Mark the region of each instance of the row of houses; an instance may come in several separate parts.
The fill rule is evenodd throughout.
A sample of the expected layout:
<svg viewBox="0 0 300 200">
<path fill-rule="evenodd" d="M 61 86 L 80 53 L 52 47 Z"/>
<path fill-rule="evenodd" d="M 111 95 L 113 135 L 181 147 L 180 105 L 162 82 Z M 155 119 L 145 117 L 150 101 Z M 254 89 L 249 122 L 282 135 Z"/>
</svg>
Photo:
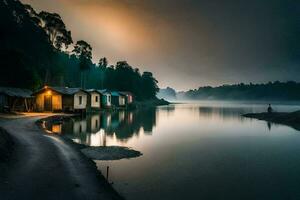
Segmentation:
<svg viewBox="0 0 300 200">
<path fill-rule="evenodd" d="M 31 91 L 17 88 L 0 88 L 0 111 L 25 111 L 48 112 L 66 112 L 87 111 L 104 109 L 108 108 L 125 107 L 133 103 L 133 94 L 129 92 L 112 91 L 104 90 L 89 89 L 85 90 L 80 88 L 56 87 L 45 86 L 39 90 L 32 93 Z"/>
</svg>

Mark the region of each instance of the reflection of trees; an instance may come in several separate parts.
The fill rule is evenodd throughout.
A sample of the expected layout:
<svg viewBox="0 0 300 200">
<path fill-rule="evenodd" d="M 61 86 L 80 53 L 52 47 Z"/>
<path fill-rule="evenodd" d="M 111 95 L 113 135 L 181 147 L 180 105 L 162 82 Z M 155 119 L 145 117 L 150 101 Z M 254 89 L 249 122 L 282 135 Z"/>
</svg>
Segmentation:
<svg viewBox="0 0 300 200">
<path fill-rule="evenodd" d="M 228 119 L 236 118 L 238 117 L 241 121 L 242 119 L 240 116 L 243 114 L 252 112 L 252 110 L 248 108 L 242 107 L 199 107 L 199 115 L 205 117 L 210 117 L 217 116 L 225 120 Z"/>
<path fill-rule="evenodd" d="M 169 114 L 173 113 L 175 110 L 175 105 L 169 105 L 167 106 L 163 106 L 159 107 L 160 112 L 161 111 L 164 111 L 168 113 Z"/>
<path fill-rule="evenodd" d="M 113 113 L 111 118 L 112 120 L 111 126 L 106 126 L 105 131 L 108 135 L 111 135 L 115 133 L 117 139 L 124 140 L 128 139 L 138 134 L 141 128 L 143 128 L 146 133 L 151 133 L 153 129 L 153 128 L 156 124 L 156 109 L 154 108 L 146 108 L 148 109 L 144 109 L 132 111 L 125 111 Z"/>
</svg>

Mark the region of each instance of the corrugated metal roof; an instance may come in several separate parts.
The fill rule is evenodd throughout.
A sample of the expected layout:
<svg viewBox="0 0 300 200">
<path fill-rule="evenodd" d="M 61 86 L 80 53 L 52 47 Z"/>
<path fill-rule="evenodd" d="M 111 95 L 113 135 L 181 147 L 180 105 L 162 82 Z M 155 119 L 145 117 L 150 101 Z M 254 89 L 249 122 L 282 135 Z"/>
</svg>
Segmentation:
<svg viewBox="0 0 300 200">
<path fill-rule="evenodd" d="M 5 94 L 12 97 L 17 97 L 28 98 L 32 97 L 31 94 L 32 96 L 32 91 L 31 91 L 27 89 L 16 88 L 6 87 L 0 87 L 0 93 Z"/>
</svg>

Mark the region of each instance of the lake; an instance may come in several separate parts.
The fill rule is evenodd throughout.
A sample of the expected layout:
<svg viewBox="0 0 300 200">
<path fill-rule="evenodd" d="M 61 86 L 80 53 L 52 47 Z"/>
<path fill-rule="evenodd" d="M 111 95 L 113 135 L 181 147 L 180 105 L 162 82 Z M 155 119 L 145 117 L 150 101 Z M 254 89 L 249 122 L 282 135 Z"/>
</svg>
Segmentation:
<svg viewBox="0 0 300 200">
<path fill-rule="evenodd" d="M 199 102 L 197 103 L 177 104 L 133 111 L 104 112 L 88 116 L 84 119 L 76 118 L 67 121 L 60 125 L 52 125 L 51 130 L 69 137 L 75 142 L 92 146 L 110 146 L 114 145 L 130 147 L 143 153 L 141 157 L 116 161 L 96 161 L 98 167 L 105 175 L 107 166 L 110 166 L 109 181 L 118 192 L 128 200 L 142 200 L 216 199 L 263 199 L 300 199 L 300 132 L 287 126 L 273 124 L 257 120 L 244 118 L 240 115 L 251 112 L 261 112 L 266 110 L 267 105 L 263 103 Z M 274 104 L 273 108 L 277 111 L 291 111 L 300 110 L 300 105 Z"/>
</svg>

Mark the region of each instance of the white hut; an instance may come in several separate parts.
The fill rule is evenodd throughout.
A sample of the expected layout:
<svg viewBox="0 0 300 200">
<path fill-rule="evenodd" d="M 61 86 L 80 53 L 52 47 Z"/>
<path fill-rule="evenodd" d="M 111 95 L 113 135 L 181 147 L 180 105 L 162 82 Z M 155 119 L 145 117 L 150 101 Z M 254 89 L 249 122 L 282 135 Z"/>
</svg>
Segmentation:
<svg viewBox="0 0 300 200">
<path fill-rule="evenodd" d="M 100 109 L 101 107 L 101 93 L 98 91 L 93 89 L 89 89 L 85 91 L 89 93 L 88 100 L 88 107 L 90 107 L 92 109 Z"/>
</svg>

